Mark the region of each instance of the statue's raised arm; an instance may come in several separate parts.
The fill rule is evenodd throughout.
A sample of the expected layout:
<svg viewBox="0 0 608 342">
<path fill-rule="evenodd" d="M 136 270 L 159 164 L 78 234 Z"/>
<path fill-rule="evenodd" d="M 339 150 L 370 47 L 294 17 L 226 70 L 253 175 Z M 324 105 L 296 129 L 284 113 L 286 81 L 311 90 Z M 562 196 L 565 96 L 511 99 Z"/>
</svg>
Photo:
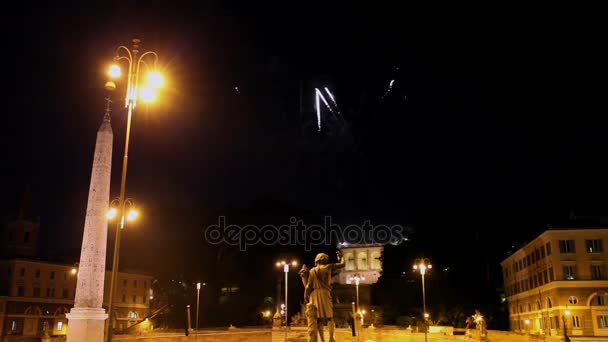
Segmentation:
<svg viewBox="0 0 608 342">
<path fill-rule="evenodd" d="M 337 259 L 338 257 L 338 262 L 332 264 L 332 268 L 335 270 L 341 269 L 345 267 L 345 259 L 343 256 L 341 251 L 339 249 L 336 253 Z"/>
</svg>

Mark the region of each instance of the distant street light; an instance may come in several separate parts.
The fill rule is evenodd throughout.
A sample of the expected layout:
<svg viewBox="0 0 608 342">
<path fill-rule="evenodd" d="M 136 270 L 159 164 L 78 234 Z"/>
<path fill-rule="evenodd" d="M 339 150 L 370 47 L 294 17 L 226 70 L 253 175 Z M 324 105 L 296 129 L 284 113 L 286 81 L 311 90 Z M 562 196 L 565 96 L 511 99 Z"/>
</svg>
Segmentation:
<svg viewBox="0 0 608 342">
<path fill-rule="evenodd" d="M 122 74 L 120 66 L 117 64 L 124 60 L 128 65 L 126 93 L 125 98 L 125 106 L 127 109 L 127 119 L 125 143 L 122 168 L 120 191 L 115 213 L 108 212 L 108 217 L 112 215 L 117 216 L 121 218 L 116 230 L 115 240 L 108 306 L 108 313 L 109 317 L 106 321 L 105 337 L 106 341 L 111 341 L 112 326 L 114 317 L 113 310 L 113 302 L 119 263 L 120 241 L 121 231 L 124 227 L 125 219 L 131 221 L 135 219 L 137 215 L 137 211 L 131 211 L 127 213 L 125 196 L 128 159 L 128 155 L 132 114 L 137 104 L 138 98 L 145 102 L 150 102 L 156 100 L 156 89 L 163 84 L 158 82 L 159 78 L 157 69 L 158 55 L 153 51 L 148 51 L 139 55 L 139 39 L 132 39 L 133 45 L 131 49 L 125 46 L 119 46 L 116 50 L 114 60 L 116 64 L 111 65 L 108 70 L 108 76 L 113 79 L 119 78 Z M 152 82 L 148 81 L 150 84 L 142 86 L 141 90 L 139 85 L 140 77 L 140 68 L 143 63 L 146 66 L 148 73 L 157 76 L 152 76 Z M 109 91 L 114 91 L 116 88 L 114 81 L 107 81 L 105 88 Z M 144 57 L 151 57 L 147 62 Z"/>
<path fill-rule="evenodd" d="M 563 321 L 564 339 L 565 342 L 569 342 L 570 340 L 570 339 L 567 334 L 567 321 L 566 317 L 569 317 L 571 314 L 570 310 L 566 309 L 564 312 L 564 316 L 562 316 Z"/>
<path fill-rule="evenodd" d="M 360 275 L 361 274 L 357 273 L 356 274 L 348 279 L 348 283 L 352 283 L 354 281 L 356 289 L 356 312 L 361 316 L 360 308 L 359 295 L 359 285 L 362 280 L 365 280 L 365 277 Z"/>
<path fill-rule="evenodd" d="M 297 261 L 293 260 L 291 262 L 282 260 L 284 261 L 282 261 L 276 262 L 275 266 L 279 267 L 283 267 L 283 271 L 285 275 L 285 301 L 284 305 L 285 321 L 285 328 L 287 332 L 288 324 L 288 274 L 290 269 L 290 265 L 294 267 L 298 265 Z M 287 335 L 286 334 L 285 339 L 286 340 L 287 339 Z"/>
<path fill-rule="evenodd" d="M 430 260 L 427 258 L 420 258 L 415 260 L 413 267 L 414 270 L 418 270 L 420 272 L 422 281 L 423 306 L 424 327 L 425 337 L 425 342 L 427 341 L 427 320 L 429 316 L 426 310 L 426 304 L 425 281 L 425 276 L 427 269 L 432 269 L 432 265 L 430 264 Z"/>
<path fill-rule="evenodd" d="M 196 317 L 196 321 L 195 326 L 196 324 L 196 329 L 198 332 L 199 326 L 199 309 L 200 297 L 200 293 L 201 285 L 206 287 L 206 283 L 203 283 L 199 282 L 196 284 L 197 292 L 197 302 Z"/>
</svg>

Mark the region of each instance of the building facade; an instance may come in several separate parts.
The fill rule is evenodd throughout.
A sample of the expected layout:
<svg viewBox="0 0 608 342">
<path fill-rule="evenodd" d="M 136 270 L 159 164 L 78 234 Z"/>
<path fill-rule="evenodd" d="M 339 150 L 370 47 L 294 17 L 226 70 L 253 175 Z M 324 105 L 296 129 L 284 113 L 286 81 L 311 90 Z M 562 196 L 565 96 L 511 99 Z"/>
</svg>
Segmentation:
<svg viewBox="0 0 608 342">
<path fill-rule="evenodd" d="M 339 246 L 346 263 L 345 268 L 332 279 L 333 296 L 336 319 L 338 323 L 344 323 L 351 315 L 352 309 L 352 305 L 356 300 L 356 285 L 354 280 L 357 275 L 360 279 L 359 284 L 359 304 L 361 309 L 367 312 L 366 322 L 370 322 L 372 318 L 371 316 L 374 309 L 371 298 L 371 288 L 378 280 L 382 272 L 382 259 L 383 245 L 373 244 L 343 244 Z"/>
<path fill-rule="evenodd" d="M 0 261 L 0 336 L 15 335 L 25 336 L 65 335 L 68 328 L 68 323 L 65 315 L 74 304 L 74 299 L 78 274 L 78 268 L 74 265 L 54 263 L 44 261 L 24 259 L 6 259 Z M 149 315 L 150 310 L 152 276 L 143 274 L 118 272 L 114 306 L 116 309 L 115 314 L 114 327 L 118 332 L 143 320 Z M 104 288 L 104 307 L 107 307 L 111 272 L 107 271 Z"/>
<path fill-rule="evenodd" d="M 505 290 L 509 311 L 511 331 L 556 336 L 608 336 L 608 255 L 605 244 L 608 243 L 608 228 L 588 228 L 584 229 L 549 229 L 501 262 Z"/>
</svg>

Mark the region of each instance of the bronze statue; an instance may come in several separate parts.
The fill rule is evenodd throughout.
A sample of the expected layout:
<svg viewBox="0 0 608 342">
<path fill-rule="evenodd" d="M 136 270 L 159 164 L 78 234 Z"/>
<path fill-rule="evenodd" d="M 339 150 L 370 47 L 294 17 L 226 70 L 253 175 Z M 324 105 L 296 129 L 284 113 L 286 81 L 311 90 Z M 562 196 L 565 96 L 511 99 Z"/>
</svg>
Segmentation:
<svg viewBox="0 0 608 342">
<path fill-rule="evenodd" d="M 327 324 L 329 332 L 329 342 L 335 342 L 334 333 L 335 327 L 335 323 L 333 319 L 333 307 L 331 291 L 331 277 L 337 273 L 337 271 L 345 267 L 345 261 L 340 251 L 337 252 L 338 263 L 329 263 L 329 255 L 320 252 L 315 259 L 315 267 L 309 270 L 304 263 L 299 273 L 305 288 L 304 297 L 306 305 L 306 312 L 309 340 L 311 342 L 317 342 L 317 336 L 320 336 L 320 341 L 325 342 L 323 332 L 323 327 Z"/>
</svg>

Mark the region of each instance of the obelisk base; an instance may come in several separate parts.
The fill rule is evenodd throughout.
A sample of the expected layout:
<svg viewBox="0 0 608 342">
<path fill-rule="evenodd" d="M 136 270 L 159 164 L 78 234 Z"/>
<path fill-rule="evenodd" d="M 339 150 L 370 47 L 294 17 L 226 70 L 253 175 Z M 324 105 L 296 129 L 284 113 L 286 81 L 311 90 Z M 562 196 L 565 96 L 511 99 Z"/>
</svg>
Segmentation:
<svg viewBox="0 0 608 342">
<path fill-rule="evenodd" d="M 104 342 L 104 333 L 105 321 L 108 317 L 108 315 L 103 308 L 87 308 L 75 307 L 65 316 L 69 319 L 68 326 L 69 331 L 67 335 L 67 342 Z"/>
</svg>

